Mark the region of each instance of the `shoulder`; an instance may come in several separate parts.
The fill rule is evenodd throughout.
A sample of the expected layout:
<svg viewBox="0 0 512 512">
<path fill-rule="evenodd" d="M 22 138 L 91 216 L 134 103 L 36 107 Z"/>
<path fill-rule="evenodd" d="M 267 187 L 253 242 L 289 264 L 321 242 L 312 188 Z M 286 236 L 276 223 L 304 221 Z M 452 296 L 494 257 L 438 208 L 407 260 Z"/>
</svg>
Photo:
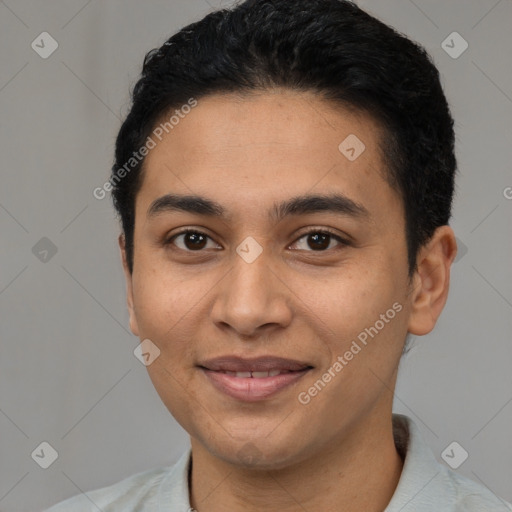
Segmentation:
<svg viewBox="0 0 512 512">
<path fill-rule="evenodd" d="M 385 512 L 429 512 L 433 510 L 445 512 L 512 512 L 512 506 L 497 496 L 483 484 L 472 480 L 446 466 L 437 461 L 429 446 L 425 442 L 418 428 L 412 420 L 406 416 L 393 414 L 393 430 L 396 448 L 405 462 L 397 488 Z"/>
<path fill-rule="evenodd" d="M 96 512 L 100 509 L 104 512 L 111 512 L 136 510 L 140 512 L 149 511 L 155 502 L 159 486 L 163 478 L 172 470 L 173 466 L 167 466 L 137 473 L 109 486 L 104 487 L 72 497 L 53 506 L 42 512 Z"/>
<path fill-rule="evenodd" d="M 446 486 L 450 488 L 451 493 L 454 497 L 454 510 L 457 512 L 512 512 L 512 505 L 501 499 L 483 485 L 449 469 L 443 467 L 441 474 L 443 480 Z"/>
</svg>

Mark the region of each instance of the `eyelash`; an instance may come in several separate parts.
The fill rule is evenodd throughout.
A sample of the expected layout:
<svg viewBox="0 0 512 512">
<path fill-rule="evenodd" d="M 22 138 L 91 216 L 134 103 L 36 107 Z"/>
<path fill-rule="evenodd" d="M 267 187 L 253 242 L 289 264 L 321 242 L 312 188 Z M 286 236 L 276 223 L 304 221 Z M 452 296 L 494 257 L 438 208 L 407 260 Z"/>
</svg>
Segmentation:
<svg viewBox="0 0 512 512">
<path fill-rule="evenodd" d="M 351 245 L 349 241 L 340 237 L 339 235 L 332 231 L 327 228 L 315 228 L 301 234 L 292 245 L 303 238 L 309 235 L 313 234 L 317 234 L 328 235 L 335 239 L 342 247 Z M 189 233 L 201 235 L 213 240 L 210 236 L 205 233 L 198 230 L 188 228 L 186 229 L 174 234 L 168 239 L 164 243 L 165 246 L 173 245 L 174 240 L 179 236 L 189 234 Z M 311 250 L 305 252 L 323 253 L 334 250 L 332 248 L 328 249 L 316 251 Z M 192 253 L 196 252 L 199 253 L 204 251 L 200 250 L 194 251 L 185 249 L 177 248 L 183 251 Z"/>
</svg>

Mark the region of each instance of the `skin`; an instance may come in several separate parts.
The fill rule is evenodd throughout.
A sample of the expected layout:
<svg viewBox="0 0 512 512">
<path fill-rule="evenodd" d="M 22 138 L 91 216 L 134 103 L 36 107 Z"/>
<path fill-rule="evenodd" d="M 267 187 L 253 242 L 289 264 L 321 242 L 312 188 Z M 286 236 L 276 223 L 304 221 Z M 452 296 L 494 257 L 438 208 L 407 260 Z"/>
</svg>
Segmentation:
<svg viewBox="0 0 512 512">
<path fill-rule="evenodd" d="M 150 339 L 162 353 L 147 369 L 152 382 L 169 411 L 190 435 L 193 455 L 190 501 L 198 512 L 329 510 L 381 512 L 391 500 L 402 470 L 402 461 L 394 446 L 391 420 L 393 391 L 406 334 L 423 335 L 432 330 L 447 300 L 451 264 L 456 256 L 455 236 L 448 226 L 440 227 L 418 255 L 418 269 L 410 281 L 408 274 L 404 213 L 401 199 L 384 178 L 384 166 L 379 147 L 381 133 L 374 119 L 328 104 L 312 94 L 278 89 L 246 97 L 219 95 L 206 97 L 146 156 L 144 181 L 136 199 L 133 274 L 128 269 L 122 234 L 119 239 L 126 279 L 131 331 L 142 340 Z M 315 367 L 297 382 L 265 401 L 247 403 L 228 397 L 213 387 L 196 366 L 201 361 L 226 354 L 251 357 L 269 354 L 304 361 Z M 319 211 L 271 222 L 267 214 L 273 204 L 299 195 L 340 192 L 368 210 L 369 216 L 364 218 Z M 374 324 L 396 302 L 403 307 L 306 406 L 297 401 L 300 392 L 307 391 L 350 346 L 360 333 Z M 170 210 L 148 218 L 147 213 L 152 202 L 168 193 L 201 195 L 222 204 L 229 216 L 223 219 Z M 337 147 L 350 134 L 355 134 L 367 147 L 355 161 L 349 161 Z M 262 254 L 249 264 L 235 250 L 250 235 L 262 247 Z M 320 249 L 306 232 L 321 232 L 327 228 L 352 242 L 345 246 L 331 236 L 328 248 Z M 184 228 L 192 228 L 208 236 L 199 252 L 185 235 L 164 243 Z"/>
</svg>

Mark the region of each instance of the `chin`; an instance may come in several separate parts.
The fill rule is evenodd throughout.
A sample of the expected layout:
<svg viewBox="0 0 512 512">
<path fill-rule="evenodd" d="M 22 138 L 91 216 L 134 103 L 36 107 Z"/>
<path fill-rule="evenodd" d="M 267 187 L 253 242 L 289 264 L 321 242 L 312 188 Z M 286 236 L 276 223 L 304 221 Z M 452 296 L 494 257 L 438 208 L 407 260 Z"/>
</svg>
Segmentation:
<svg viewBox="0 0 512 512">
<path fill-rule="evenodd" d="M 223 444 L 208 442 L 205 448 L 214 456 L 229 464 L 251 470 L 278 470 L 287 467 L 296 463 L 301 459 L 298 449 L 297 444 L 290 442 L 290 438 L 279 445 L 269 442 L 269 439 L 265 437 L 249 439 L 244 441 L 240 440 L 226 439 Z"/>
</svg>

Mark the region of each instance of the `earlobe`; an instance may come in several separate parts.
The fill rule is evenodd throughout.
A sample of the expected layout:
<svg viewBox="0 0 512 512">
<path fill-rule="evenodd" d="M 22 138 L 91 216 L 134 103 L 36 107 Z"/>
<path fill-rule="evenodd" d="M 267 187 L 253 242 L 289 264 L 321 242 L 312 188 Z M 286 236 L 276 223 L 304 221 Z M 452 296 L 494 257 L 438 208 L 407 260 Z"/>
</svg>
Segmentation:
<svg viewBox="0 0 512 512">
<path fill-rule="evenodd" d="M 120 249 L 121 257 L 126 284 L 127 302 L 130 320 L 130 329 L 134 335 L 139 336 L 139 332 L 136 318 L 134 308 L 133 294 L 132 275 L 128 267 L 124 234 L 119 234 L 118 241 Z"/>
<path fill-rule="evenodd" d="M 455 237 L 452 229 L 446 225 L 438 228 L 430 240 L 419 252 L 417 260 L 417 268 L 411 286 L 411 311 L 409 322 L 408 331 L 415 335 L 425 335 L 432 331 L 446 303 L 449 289 L 451 265 L 456 256 L 457 248 Z"/>
</svg>

